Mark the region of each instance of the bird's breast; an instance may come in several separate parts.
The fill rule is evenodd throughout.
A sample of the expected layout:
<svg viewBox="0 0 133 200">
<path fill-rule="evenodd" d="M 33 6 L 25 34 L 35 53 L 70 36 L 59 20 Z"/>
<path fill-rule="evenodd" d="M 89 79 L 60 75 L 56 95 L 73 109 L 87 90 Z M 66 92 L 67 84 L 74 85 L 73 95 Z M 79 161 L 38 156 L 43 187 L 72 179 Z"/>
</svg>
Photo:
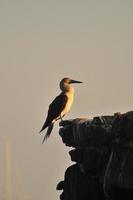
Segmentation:
<svg viewBox="0 0 133 200">
<path fill-rule="evenodd" d="M 66 95 L 68 99 L 66 103 L 66 107 L 65 105 L 64 109 L 61 114 L 62 116 L 66 114 L 68 112 L 69 112 L 70 109 L 73 102 L 74 96 L 74 94 L 72 93 L 66 93 Z"/>
</svg>

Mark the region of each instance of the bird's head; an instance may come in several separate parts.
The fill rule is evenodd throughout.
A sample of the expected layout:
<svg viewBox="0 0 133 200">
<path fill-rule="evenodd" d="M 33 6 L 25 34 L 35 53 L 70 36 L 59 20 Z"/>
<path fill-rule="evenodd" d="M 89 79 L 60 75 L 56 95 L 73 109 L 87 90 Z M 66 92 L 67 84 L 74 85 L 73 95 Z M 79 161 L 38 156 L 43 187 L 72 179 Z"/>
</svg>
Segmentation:
<svg viewBox="0 0 133 200">
<path fill-rule="evenodd" d="M 83 83 L 81 81 L 77 81 L 69 78 L 63 78 L 60 82 L 60 89 L 63 91 L 68 91 L 72 88 L 71 84 L 76 83 Z"/>
</svg>

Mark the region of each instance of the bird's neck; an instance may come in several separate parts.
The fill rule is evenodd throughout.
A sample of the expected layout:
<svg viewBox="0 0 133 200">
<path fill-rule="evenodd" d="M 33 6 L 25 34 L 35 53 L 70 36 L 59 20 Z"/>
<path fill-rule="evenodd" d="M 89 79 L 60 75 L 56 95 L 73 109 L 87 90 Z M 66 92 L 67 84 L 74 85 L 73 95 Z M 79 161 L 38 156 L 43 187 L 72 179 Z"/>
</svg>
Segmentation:
<svg viewBox="0 0 133 200">
<path fill-rule="evenodd" d="M 72 87 L 68 87 L 70 88 L 67 88 L 64 92 L 71 95 L 74 95 L 74 88 Z"/>
</svg>

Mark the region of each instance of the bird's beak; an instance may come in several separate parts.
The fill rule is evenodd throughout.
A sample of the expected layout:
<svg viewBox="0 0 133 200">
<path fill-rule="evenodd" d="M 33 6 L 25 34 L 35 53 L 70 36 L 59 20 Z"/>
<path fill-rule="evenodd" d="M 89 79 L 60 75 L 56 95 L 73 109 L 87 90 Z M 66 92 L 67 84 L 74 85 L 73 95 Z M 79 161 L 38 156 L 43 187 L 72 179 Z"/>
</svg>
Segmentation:
<svg viewBox="0 0 133 200">
<path fill-rule="evenodd" d="M 70 80 L 69 84 L 70 82 L 70 84 L 75 83 L 82 83 L 84 82 L 74 80 Z"/>
</svg>

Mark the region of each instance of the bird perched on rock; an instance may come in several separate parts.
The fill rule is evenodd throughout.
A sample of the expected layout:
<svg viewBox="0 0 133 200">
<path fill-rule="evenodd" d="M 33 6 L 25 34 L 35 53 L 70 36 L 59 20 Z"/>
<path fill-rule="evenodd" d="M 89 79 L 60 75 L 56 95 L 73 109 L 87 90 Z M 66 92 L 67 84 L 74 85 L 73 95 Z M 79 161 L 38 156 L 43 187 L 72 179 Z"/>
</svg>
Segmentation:
<svg viewBox="0 0 133 200">
<path fill-rule="evenodd" d="M 45 122 L 41 130 L 39 131 L 41 132 L 46 128 L 48 127 L 47 131 L 42 143 L 49 137 L 53 128 L 55 121 L 56 121 L 63 118 L 70 109 L 73 102 L 74 96 L 74 89 L 72 85 L 70 84 L 77 83 L 83 83 L 80 81 L 73 80 L 69 78 L 63 78 L 60 82 L 60 88 L 62 92 L 56 97 L 50 105 L 49 108 L 47 117 Z"/>
</svg>

